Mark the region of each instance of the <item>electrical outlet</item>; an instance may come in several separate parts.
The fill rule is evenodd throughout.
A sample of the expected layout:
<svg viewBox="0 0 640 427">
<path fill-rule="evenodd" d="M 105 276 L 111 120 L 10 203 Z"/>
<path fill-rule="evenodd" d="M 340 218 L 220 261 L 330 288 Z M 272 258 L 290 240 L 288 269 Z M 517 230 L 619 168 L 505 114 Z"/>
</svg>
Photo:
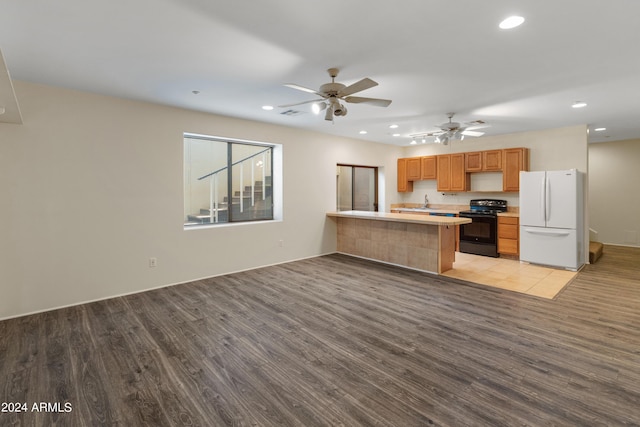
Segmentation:
<svg viewBox="0 0 640 427">
<path fill-rule="evenodd" d="M 280 239 L 278 243 L 279 247 L 283 247 L 284 246 L 284 242 L 283 239 Z"/>
<path fill-rule="evenodd" d="M 149 268 L 153 268 L 157 267 L 157 258 L 153 257 L 150 257 L 149 260 Z"/>
</svg>

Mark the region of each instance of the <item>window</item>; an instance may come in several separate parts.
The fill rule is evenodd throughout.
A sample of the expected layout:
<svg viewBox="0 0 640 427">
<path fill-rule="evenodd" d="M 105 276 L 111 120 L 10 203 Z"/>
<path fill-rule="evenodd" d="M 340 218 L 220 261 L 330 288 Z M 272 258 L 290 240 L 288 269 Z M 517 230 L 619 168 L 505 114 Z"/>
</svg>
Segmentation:
<svg viewBox="0 0 640 427">
<path fill-rule="evenodd" d="M 357 166 L 337 164 L 337 211 L 353 210 L 368 211 L 378 211 L 377 185 L 378 167 Z"/>
<path fill-rule="evenodd" d="M 241 222 L 268 220 L 274 219 L 274 154 L 277 150 L 278 145 L 245 141 L 233 140 L 189 134 L 184 134 L 184 227 Z"/>
</svg>

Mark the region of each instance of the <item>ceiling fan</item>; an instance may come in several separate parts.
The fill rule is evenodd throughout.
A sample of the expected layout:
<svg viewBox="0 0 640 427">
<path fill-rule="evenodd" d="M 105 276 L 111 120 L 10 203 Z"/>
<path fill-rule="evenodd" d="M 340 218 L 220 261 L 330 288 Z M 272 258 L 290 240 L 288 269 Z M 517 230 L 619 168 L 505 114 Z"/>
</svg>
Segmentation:
<svg viewBox="0 0 640 427">
<path fill-rule="evenodd" d="M 293 104 L 283 105 L 278 107 L 283 108 L 309 103 L 314 103 L 313 110 L 317 114 L 321 111 L 326 109 L 325 120 L 333 121 L 334 116 L 345 116 L 347 113 L 347 109 L 340 101 L 348 103 L 361 103 L 384 107 L 387 107 L 393 101 L 385 99 L 361 97 L 351 95 L 378 85 L 378 83 L 368 78 L 364 78 L 355 83 L 348 86 L 334 81 L 340 71 L 336 68 L 329 68 L 327 71 L 331 77 L 332 81 L 321 86 L 318 91 L 302 86 L 295 84 L 285 84 L 285 86 L 298 90 L 318 95 L 320 98 Z"/>
<path fill-rule="evenodd" d="M 478 137 L 484 135 L 484 132 L 480 132 L 473 130 L 485 127 L 485 121 L 479 120 L 464 123 L 464 126 L 457 122 L 453 122 L 452 119 L 455 113 L 447 113 L 447 115 L 449 122 L 436 126 L 441 130 L 432 132 L 420 134 L 410 135 L 413 139 L 435 136 L 435 143 L 440 143 L 444 145 L 448 145 L 449 141 L 457 139 L 462 140 L 467 136 Z"/>
</svg>

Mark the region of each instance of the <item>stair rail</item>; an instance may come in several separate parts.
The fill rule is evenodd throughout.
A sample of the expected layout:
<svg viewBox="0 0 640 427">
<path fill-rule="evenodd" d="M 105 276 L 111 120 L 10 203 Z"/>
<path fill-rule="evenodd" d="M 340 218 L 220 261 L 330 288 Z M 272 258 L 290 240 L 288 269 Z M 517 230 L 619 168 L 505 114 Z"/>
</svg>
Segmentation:
<svg viewBox="0 0 640 427">
<path fill-rule="evenodd" d="M 218 215 L 219 206 L 218 197 L 218 174 L 236 165 L 240 164 L 240 188 L 239 192 L 240 204 L 240 212 L 244 212 L 244 205 L 243 201 L 244 191 L 244 162 L 252 159 L 262 154 L 262 159 L 263 167 L 266 163 L 266 153 L 273 148 L 269 147 L 257 153 L 251 155 L 214 171 L 197 178 L 197 180 L 202 180 L 206 178 L 210 178 L 210 202 L 209 207 L 211 223 L 218 223 Z M 255 206 L 255 188 L 254 169 L 252 166 L 251 171 L 251 206 Z M 265 187 L 266 173 L 264 166 L 262 169 L 262 200 L 266 200 L 266 189 Z M 230 213 L 232 196 L 231 194 L 227 196 L 229 200 L 228 207 Z"/>
</svg>

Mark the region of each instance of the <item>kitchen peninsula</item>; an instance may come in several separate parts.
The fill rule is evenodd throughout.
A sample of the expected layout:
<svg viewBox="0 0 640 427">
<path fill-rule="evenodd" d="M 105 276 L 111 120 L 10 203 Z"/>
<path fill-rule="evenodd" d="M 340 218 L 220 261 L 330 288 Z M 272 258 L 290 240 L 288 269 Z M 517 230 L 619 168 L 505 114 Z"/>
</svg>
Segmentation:
<svg viewBox="0 0 640 427">
<path fill-rule="evenodd" d="M 335 219 L 337 223 L 337 246 L 338 252 L 439 274 L 451 269 L 455 258 L 455 226 L 472 222 L 468 218 L 361 211 L 327 212 L 327 216 Z"/>
</svg>

